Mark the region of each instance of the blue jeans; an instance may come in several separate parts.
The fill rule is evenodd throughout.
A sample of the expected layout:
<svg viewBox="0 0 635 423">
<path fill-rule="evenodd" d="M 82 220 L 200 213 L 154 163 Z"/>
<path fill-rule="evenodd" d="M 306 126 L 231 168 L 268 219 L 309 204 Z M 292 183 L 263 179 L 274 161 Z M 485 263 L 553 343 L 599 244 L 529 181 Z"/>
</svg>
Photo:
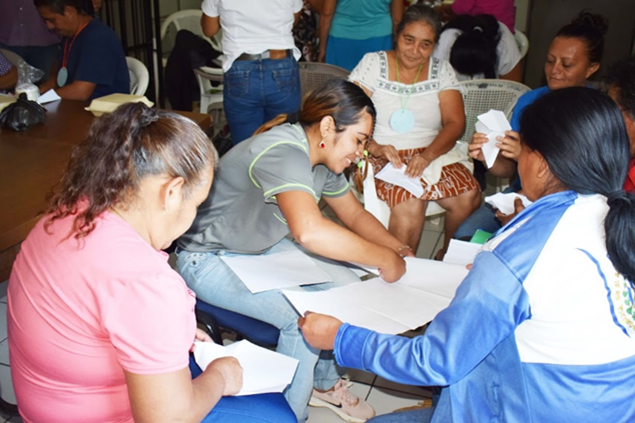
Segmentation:
<svg viewBox="0 0 635 423">
<path fill-rule="evenodd" d="M 201 423 L 296 423 L 296 417 L 289 407 L 285 399 L 280 394 L 272 393 L 257 395 L 224 397 L 218 402 L 210 413 L 203 419 Z M 200 367 L 197 365 L 192 356 L 190 356 L 190 370 L 192 378 L 196 378 L 202 373 Z"/>
<path fill-rule="evenodd" d="M 42 81 L 46 80 L 50 74 L 51 68 L 60 51 L 60 44 L 56 44 L 48 46 L 27 46 L 23 47 L 17 46 L 10 46 L 0 43 L 0 48 L 9 50 L 19 55 L 30 65 L 45 72 Z"/>
<path fill-rule="evenodd" d="M 331 354 L 323 354 L 306 343 L 297 325 L 298 314 L 278 289 L 252 294 L 221 258 L 221 256 L 238 255 L 224 251 L 208 252 L 190 252 L 177 249 L 177 264 L 179 271 L 189 286 L 203 301 L 268 323 L 281 330 L 277 348 L 278 352 L 299 360 L 298 368 L 292 382 L 284 393 L 299 422 L 304 422 L 308 417 L 307 407 L 313 387 L 323 390 L 331 389 L 340 377 L 340 373 Z M 323 290 L 357 281 L 358 277 L 351 270 L 324 259 L 313 258 L 317 265 L 328 274 L 333 282 L 297 288 L 308 290 Z M 262 254 L 269 254 L 300 248 L 286 238 Z"/>
<path fill-rule="evenodd" d="M 502 227 L 501 223 L 495 216 L 496 211 L 490 204 L 483 202 L 480 207 L 476 210 L 465 220 L 463 222 L 457 230 L 454 236 L 455 239 L 470 239 L 478 229 L 494 234 Z M 513 184 L 504 190 L 503 193 L 508 193 L 515 192 L 518 190 Z"/>
<path fill-rule="evenodd" d="M 229 70 L 224 75 L 223 87 L 224 99 L 224 110 L 231 133 L 232 141 L 234 145 L 252 136 L 255 131 L 264 123 L 283 113 L 293 113 L 299 110 L 301 97 L 299 71 L 299 67 L 293 56 L 275 60 L 270 59 L 251 61 L 235 61 Z"/>
</svg>

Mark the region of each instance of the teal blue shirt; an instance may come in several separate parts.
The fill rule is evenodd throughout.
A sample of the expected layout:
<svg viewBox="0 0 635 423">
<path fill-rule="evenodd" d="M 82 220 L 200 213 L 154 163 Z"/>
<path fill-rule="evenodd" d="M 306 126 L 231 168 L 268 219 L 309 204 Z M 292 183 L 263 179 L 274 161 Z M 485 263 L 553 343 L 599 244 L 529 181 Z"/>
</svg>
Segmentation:
<svg viewBox="0 0 635 423">
<path fill-rule="evenodd" d="M 390 12 L 390 6 L 391 0 L 338 0 L 336 8 L 331 25 L 329 35 L 333 37 L 359 40 L 386 36 L 392 34 L 392 20 Z"/>
</svg>

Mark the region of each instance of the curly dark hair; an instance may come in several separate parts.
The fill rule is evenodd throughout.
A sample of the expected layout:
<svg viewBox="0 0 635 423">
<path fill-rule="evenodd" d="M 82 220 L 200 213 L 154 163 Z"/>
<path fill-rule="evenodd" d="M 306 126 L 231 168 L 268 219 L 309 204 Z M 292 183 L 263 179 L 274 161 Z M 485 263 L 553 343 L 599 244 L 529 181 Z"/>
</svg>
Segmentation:
<svg viewBox="0 0 635 423">
<path fill-rule="evenodd" d="M 56 220 L 75 215 L 72 233 L 78 239 L 86 236 L 93 230 L 95 218 L 113 206 L 131 201 L 137 193 L 140 181 L 149 175 L 165 175 L 184 178 L 184 195 L 189 195 L 192 187 L 203 182 L 203 173 L 217 162 L 217 153 L 208 137 L 193 121 L 175 113 L 151 109 L 141 103 L 129 103 L 119 107 L 111 114 L 105 115 L 94 122 L 85 140 L 74 149 L 68 168 L 58 187 L 51 195 L 49 202 L 47 228 Z"/>
<path fill-rule="evenodd" d="M 599 63 L 602 59 L 604 48 L 604 38 L 608 30 L 608 20 L 604 17 L 598 14 L 594 14 L 584 10 L 569 24 L 561 28 L 555 37 L 576 38 L 583 40 L 586 44 L 588 57 L 591 63 Z"/>
</svg>

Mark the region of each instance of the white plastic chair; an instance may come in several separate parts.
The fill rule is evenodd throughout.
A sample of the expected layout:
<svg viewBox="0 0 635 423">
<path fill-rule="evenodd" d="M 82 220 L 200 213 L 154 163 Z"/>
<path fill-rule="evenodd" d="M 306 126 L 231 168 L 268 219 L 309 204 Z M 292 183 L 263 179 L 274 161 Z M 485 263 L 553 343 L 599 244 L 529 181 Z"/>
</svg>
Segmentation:
<svg viewBox="0 0 635 423">
<path fill-rule="evenodd" d="M 17 54 L 9 50 L 4 49 L 0 49 L 0 51 L 7 59 L 13 66 L 18 67 L 20 62 L 25 62 L 23 58 Z"/>
<path fill-rule="evenodd" d="M 517 82 L 497 79 L 482 79 L 476 80 L 463 81 L 459 83 L 463 95 L 466 120 L 466 129 L 463 135 L 459 141 L 469 143 L 475 131 L 475 124 L 477 120 L 477 116 L 493 109 L 503 111 L 509 120 L 517 100 L 520 96 L 531 89 L 527 86 Z"/>
<path fill-rule="evenodd" d="M 528 51 L 529 45 L 529 41 L 527 37 L 524 33 L 517 29 L 515 29 L 515 33 L 514 36 L 516 40 L 520 53 L 520 60 L 522 60 L 526 55 Z"/>
<path fill-rule="evenodd" d="M 300 62 L 299 66 L 301 85 L 301 94 L 302 98 L 314 89 L 320 86 L 325 82 L 334 79 L 341 79 L 346 80 L 350 73 L 348 70 L 329 64 L 314 62 Z"/>
<path fill-rule="evenodd" d="M 136 95 L 144 95 L 148 87 L 149 83 L 149 73 L 147 68 L 142 62 L 135 58 L 131 57 L 126 57 L 126 60 L 130 76 L 130 93 Z"/>
<path fill-rule="evenodd" d="M 187 30 L 199 36 L 211 44 L 214 49 L 222 53 L 222 46 L 221 42 L 222 36 L 222 30 L 219 30 L 217 34 L 211 39 L 203 34 L 201 24 L 202 10 L 198 9 L 193 9 L 191 10 L 184 10 L 173 13 L 166 18 L 161 27 L 160 33 L 160 37 L 162 41 L 164 40 L 169 27 L 173 25 L 176 29 L 175 33 L 181 30 Z M 167 65 L 167 58 L 163 58 L 163 65 Z"/>
<path fill-rule="evenodd" d="M 223 72 L 221 68 L 202 67 L 194 70 L 197 82 L 199 86 L 200 100 L 200 106 L 199 113 L 206 114 L 211 111 L 214 130 L 214 134 L 212 136 L 216 134 L 216 129 L 221 127 L 220 122 L 223 105 Z M 219 82 L 219 85 L 213 87 L 212 82 Z"/>
</svg>

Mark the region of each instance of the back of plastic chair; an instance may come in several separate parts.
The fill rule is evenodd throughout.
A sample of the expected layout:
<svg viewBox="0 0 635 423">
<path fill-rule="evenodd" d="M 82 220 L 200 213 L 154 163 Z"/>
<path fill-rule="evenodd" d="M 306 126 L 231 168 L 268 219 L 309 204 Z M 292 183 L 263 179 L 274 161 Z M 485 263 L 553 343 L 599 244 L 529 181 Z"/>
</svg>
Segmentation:
<svg viewBox="0 0 635 423">
<path fill-rule="evenodd" d="M 478 80 L 463 81 L 459 83 L 463 93 L 466 118 L 466 129 L 460 141 L 469 142 L 475 130 L 475 124 L 477 120 L 477 116 L 493 109 L 502 111 L 509 118 L 514 107 L 519 97 L 523 94 L 530 90 L 530 88 L 522 84 L 516 82 L 496 79 L 482 79 Z"/>
<path fill-rule="evenodd" d="M 4 49 L 0 49 L 0 51 L 7 59 L 13 66 L 18 67 L 20 62 L 24 62 L 24 58 L 23 60 L 22 57 L 15 53 L 9 50 Z"/>
<path fill-rule="evenodd" d="M 147 68 L 142 62 L 135 58 L 131 57 L 126 57 L 126 60 L 130 75 L 130 93 L 136 95 L 144 95 L 148 87 L 149 83 L 149 73 Z"/>
<path fill-rule="evenodd" d="M 348 70 L 335 66 L 323 63 L 311 62 L 300 62 L 301 94 L 303 98 L 314 89 L 320 86 L 327 81 L 334 79 L 347 79 L 350 73 Z"/>
<path fill-rule="evenodd" d="M 187 30 L 199 36 L 209 42 L 215 50 L 222 52 L 222 46 L 221 44 L 222 34 L 221 30 L 211 39 L 203 34 L 201 24 L 202 10 L 198 9 L 193 9 L 189 10 L 184 10 L 173 13 L 166 18 L 161 27 L 160 35 L 162 41 L 164 38 L 170 25 L 174 25 L 177 32 L 181 30 Z"/>
<path fill-rule="evenodd" d="M 514 36 L 520 52 L 520 59 L 522 60 L 526 55 L 528 51 L 529 45 L 529 41 L 527 37 L 524 33 L 517 29 L 515 29 L 515 33 Z"/>
</svg>

